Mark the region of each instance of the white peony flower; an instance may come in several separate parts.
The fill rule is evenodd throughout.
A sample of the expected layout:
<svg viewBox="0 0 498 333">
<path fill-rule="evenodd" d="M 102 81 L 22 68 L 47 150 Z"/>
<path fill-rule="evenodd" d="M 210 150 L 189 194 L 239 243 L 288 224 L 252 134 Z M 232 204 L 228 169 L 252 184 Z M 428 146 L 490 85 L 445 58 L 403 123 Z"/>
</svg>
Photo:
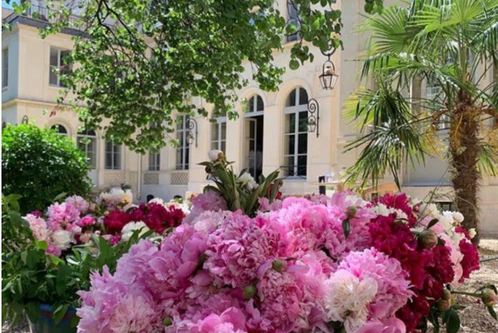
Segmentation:
<svg viewBox="0 0 498 333">
<path fill-rule="evenodd" d="M 71 230 L 71 232 L 75 235 L 80 235 L 82 232 L 82 228 L 78 226 L 73 226 Z"/>
<path fill-rule="evenodd" d="M 326 316 L 329 321 L 340 321 L 344 323 L 347 333 L 351 333 L 355 331 L 367 321 L 368 315 L 368 306 L 377 293 L 378 286 L 376 281 L 370 278 L 366 278 L 361 281 L 355 275 L 348 271 L 344 270 L 337 270 L 326 283 L 327 289 L 325 296 L 325 305 L 327 312 Z"/>
<path fill-rule="evenodd" d="M 440 213 L 439 212 L 436 204 L 430 203 L 424 203 L 426 204 L 422 204 L 420 208 L 421 216 L 423 218 L 429 216 L 435 218 L 439 217 Z"/>
<path fill-rule="evenodd" d="M 240 176 L 237 180 L 237 182 L 241 183 L 242 186 L 247 188 L 250 192 L 251 191 L 259 186 L 251 175 L 251 174 L 246 172 Z"/>
<path fill-rule="evenodd" d="M 223 156 L 223 152 L 220 150 L 212 150 L 208 152 L 208 156 L 211 161 L 211 162 L 215 162 L 222 156 Z M 220 155 L 221 153 L 221 156 Z"/>
<path fill-rule="evenodd" d="M 469 234 L 472 240 L 476 235 L 476 229 L 474 228 L 472 228 L 468 230 Z"/>
<path fill-rule="evenodd" d="M 457 221 L 459 223 L 463 222 L 464 218 L 463 214 L 459 212 L 453 212 L 452 215 L 455 221 Z"/>
<path fill-rule="evenodd" d="M 59 231 L 55 231 L 52 235 L 52 240 L 55 246 L 61 250 L 65 250 L 69 248 L 72 241 L 72 236 L 71 232 L 64 230 L 57 230 Z"/>
<path fill-rule="evenodd" d="M 131 237 L 136 230 L 141 230 L 139 236 L 143 235 L 145 233 L 150 230 L 146 225 L 144 222 L 140 221 L 136 222 L 132 222 L 128 223 L 123 227 L 122 232 L 122 241 L 127 242 Z"/>
</svg>

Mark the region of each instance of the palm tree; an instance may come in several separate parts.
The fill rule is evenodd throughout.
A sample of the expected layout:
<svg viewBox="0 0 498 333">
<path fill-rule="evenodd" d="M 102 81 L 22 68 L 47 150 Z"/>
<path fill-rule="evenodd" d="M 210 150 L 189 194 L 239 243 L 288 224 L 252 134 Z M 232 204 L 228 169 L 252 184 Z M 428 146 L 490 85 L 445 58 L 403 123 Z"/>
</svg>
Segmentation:
<svg viewBox="0 0 498 333">
<path fill-rule="evenodd" d="M 360 137 L 346 147 L 350 150 L 358 148 L 362 150 L 357 163 L 349 169 L 350 180 L 371 179 L 375 184 L 380 177 L 391 171 L 399 187 L 398 175 L 403 163 L 410 163 L 414 166 L 433 153 L 431 149 L 438 125 L 443 119 L 449 123 L 446 157 L 449 161 L 449 170 L 455 192 L 455 206 L 465 215 L 464 227 L 476 229 L 478 220 L 478 182 L 483 172 L 496 175 L 496 163 L 498 159 L 498 83 L 485 84 L 486 77 L 498 63 L 498 0 L 411 0 L 407 7 L 392 6 L 385 9 L 383 13 L 368 17 L 359 30 L 371 34 L 361 74 L 362 79 L 373 80 L 379 89 L 360 88 L 345 104 L 345 116 L 358 124 Z M 423 80 L 430 82 L 440 93 L 430 100 L 417 96 L 415 87 Z M 493 125 L 485 131 L 486 124 Z"/>
</svg>

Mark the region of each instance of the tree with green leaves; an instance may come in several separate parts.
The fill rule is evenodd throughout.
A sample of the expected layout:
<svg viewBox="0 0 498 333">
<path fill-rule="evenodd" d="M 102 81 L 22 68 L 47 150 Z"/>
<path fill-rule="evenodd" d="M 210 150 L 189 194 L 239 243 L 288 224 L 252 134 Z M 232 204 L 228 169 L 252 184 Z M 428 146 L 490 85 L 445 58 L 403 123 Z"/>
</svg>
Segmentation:
<svg viewBox="0 0 498 333">
<path fill-rule="evenodd" d="M 455 191 L 455 206 L 465 216 L 464 227 L 475 228 L 478 223 L 478 182 L 483 172 L 495 175 L 498 158 L 498 86 L 496 82 L 485 84 L 485 79 L 491 69 L 497 65 L 498 33 L 498 0 L 411 0 L 407 7 L 392 6 L 385 9 L 381 15 L 375 15 L 367 19 L 360 30 L 371 34 L 367 55 L 363 61 L 362 78 L 373 78 L 379 89 L 362 89 L 353 94 L 345 106 L 346 117 L 357 122 L 362 136 L 349 145 L 349 149 L 362 149 L 359 159 L 350 169 L 351 179 L 371 179 L 375 182 L 386 173 L 391 172 L 397 181 L 403 163 L 410 163 L 414 166 L 425 161 L 430 154 L 438 123 L 444 117 L 449 124 L 449 133 L 446 145 L 452 183 Z M 427 80 L 441 92 L 431 100 L 416 95 L 413 87 L 422 80 Z M 487 129 L 485 123 L 493 126 Z"/>
<path fill-rule="evenodd" d="M 90 0 L 74 2 L 78 5 L 74 8 L 58 1 L 45 1 L 49 8 L 46 26 L 41 31 L 43 37 L 70 27 L 81 31 L 74 39 L 74 50 L 64 61 L 66 65 L 59 73 L 64 83 L 77 97 L 71 102 L 79 113 L 83 122 L 94 129 L 99 128 L 104 119 L 110 119 L 110 124 L 104 127 L 107 137 L 140 152 L 165 146 L 169 134 L 174 131 L 174 112 L 192 115 L 199 114 L 207 117 L 207 110 L 195 104 L 192 99 L 197 97 L 215 105 L 218 113 L 236 117 L 232 107 L 237 97 L 237 90 L 248 84 L 248 80 L 243 78 L 246 64 L 250 64 L 253 80 L 264 90 L 276 90 L 285 69 L 274 65 L 274 52 L 283 50 L 282 39 L 284 35 L 298 34 L 301 39 L 292 46 L 289 67 L 296 70 L 304 61 L 314 61 L 310 44 L 325 52 L 331 47 L 340 47 L 341 11 L 332 7 L 336 0 L 174 0 Z M 365 11 L 374 12 L 382 10 L 382 0 L 366 0 Z M 297 16 L 288 22 L 287 12 L 281 12 L 277 6 L 283 2 L 295 9 Z M 24 2 L 21 6 L 14 5 L 20 13 L 31 4 Z"/>
</svg>

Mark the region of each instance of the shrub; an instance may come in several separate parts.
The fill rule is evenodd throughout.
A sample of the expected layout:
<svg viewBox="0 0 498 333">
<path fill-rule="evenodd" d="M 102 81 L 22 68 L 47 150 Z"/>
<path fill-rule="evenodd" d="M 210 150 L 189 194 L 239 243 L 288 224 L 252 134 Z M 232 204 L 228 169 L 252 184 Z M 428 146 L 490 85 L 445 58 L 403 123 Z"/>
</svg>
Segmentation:
<svg viewBox="0 0 498 333">
<path fill-rule="evenodd" d="M 85 154 L 77 148 L 75 144 L 69 138 L 59 135 L 53 130 L 39 128 L 33 125 L 22 125 L 16 126 L 9 125 L 2 131 L 2 157 L 3 191 L 5 195 L 14 193 L 22 195 L 20 202 L 21 213 L 26 213 L 35 210 L 44 210 L 59 194 L 64 193 L 68 195 L 79 195 L 87 198 L 91 189 L 91 182 L 87 175 L 88 167 Z"/>
</svg>

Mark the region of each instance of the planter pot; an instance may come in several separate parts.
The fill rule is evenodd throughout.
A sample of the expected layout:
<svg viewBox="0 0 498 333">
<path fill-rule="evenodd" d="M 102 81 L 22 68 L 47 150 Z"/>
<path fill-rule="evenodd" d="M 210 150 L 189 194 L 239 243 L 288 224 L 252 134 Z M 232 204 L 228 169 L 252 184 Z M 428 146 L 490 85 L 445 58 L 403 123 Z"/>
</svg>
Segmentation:
<svg viewBox="0 0 498 333">
<path fill-rule="evenodd" d="M 76 333 L 76 327 L 71 327 L 71 322 L 74 317 L 76 317 L 76 309 L 70 307 L 61 321 L 57 325 L 53 320 L 53 310 L 52 306 L 43 304 L 40 307 L 40 311 L 39 316 L 37 322 L 33 323 L 29 320 L 30 333 Z"/>
</svg>

